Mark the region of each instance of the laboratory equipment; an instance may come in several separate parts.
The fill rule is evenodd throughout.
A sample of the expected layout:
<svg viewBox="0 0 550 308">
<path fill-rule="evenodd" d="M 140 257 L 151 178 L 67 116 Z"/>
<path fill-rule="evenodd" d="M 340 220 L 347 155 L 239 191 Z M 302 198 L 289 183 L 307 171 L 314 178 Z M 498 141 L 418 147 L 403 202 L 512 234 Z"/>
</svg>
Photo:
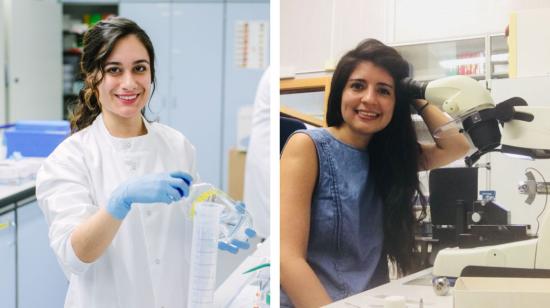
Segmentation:
<svg viewBox="0 0 550 308">
<path fill-rule="evenodd" d="M 528 225 L 511 225 L 510 212 L 503 208 L 491 199 L 477 200 L 478 182 L 478 169 L 473 167 L 459 168 L 440 168 L 431 171 L 429 180 L 430 202 L 430 209 L 433 238 L 438 240 L 438 247 L 441 248 L 457 246 L 461 248 L 468 248 L 498 244 L 515 241 L 528 239 Z"/>
<path fill-rule="evenodd" d="M 550 158 L 550 138 L 548 138 L 550 114 L 550 108 L 529 106 L 522 98 L 514 97 L 495 105 L 489 93 L 482 84 L 469 77 L 460 75 L 447 77 L 429 82 L 417 82 L 407 77 L 402 83 L 403 91 L 415 98 L 424 98 L 433 103 L 452 116 L 453 120 L 435 130 L 433 134 L 435 138 L 444 138 L 455 133 L 465 133 L 469 136 L 477 151 L 465 159 L 466 165 L 471 166 L 483 155 L 490 152 L 500 152 L 518 157 L 533 159 Z M 502 130 L 498 127 L 500 122 Z"/>
<path fill-rule="evenodd" d="M 384 298 L 384 303 L 383 307 L 386 308 L 406 308 L 406 304 L 405 299 L 403 296 L 399 296 L 393 295 L 395 296 L 388 296 Z"/>
<path fill-rule="evenodd" d="M 440 296 L 444 296 L 448 294 L 450 287 L 450 283 L 447 277 L 434 277 L 432 280 L 432 286 L 435 293 Z"/>
<path fill-rule="evenodd" d="M 537 182 L 532 172 L 528 170 L 525 174 L 527 180 L 521 181 L 518 185 L 518 189 L 519 193 L 527 195 L 526 203 L 530 205 L 534 201 L 537 194 L 542 194 L 546 195 L 550 194 L 550 182 L 542 181 L 544 182 Z M 543 175 L 539 173 L 541 176 Z"/>
<path fill-rule="evenodd" d="M 216 290 L 214 308 L 241 307 L 252 307 L 256 303 L 262 308 L 270 304 L 270 295 L 269 272 L 270 266 L 268 266 L 270 251 L 270 237 L 263 242 L 258 244 L 257 248 L 252 255 L 248 256 Z M 265 301 L 261 300 L 265 295 Z"/>
<path fill-rule="evenodd" d="M 439 240 L 439 247 L 443 247 L 456 246 L 460 234 L 465 233 L 466 227 L 466 212 L 471 210 L 473 202 L 477 199 L 478 173 L 476 168 L 440 168 L 431 171 L 429 176 L 430 208 L 430 214 L 432 226 L 432 238 Z"/>
<path fill-rule="evenodd" d="M 249 249 L 248 239 L 256 236 L 253 226 L 253 222 L 251 216 L 243 203 L 232 199 L 231 197 L 221 190 L 208 183 L 198 183 L 191 186 L 187 211 L 189 219 L 193 219 L 197 208 L 201 202 L 209 201 L 221 205 L 222 209 L 220 216 L 220 227 L 218 247 L 222 250 L 228 251 L 235 254 L 239 248 L 245 249 Z"/>
<path fill-rule="evenodd" d="M 218 242 L 220 223 L 220 215 L 222 210 L 222 206 L 218 204 L 210 202 L 202 202 L 197 205 L 194 219 L 191 249 L 191 265 L 187 308 L 209 308 L 213 307 L 216 278 L 216 273 Z"/>
<path fill-rule="evenodd" d="M 256 272 L 255 273 L 252 284 L 256 288 L 254 301 L 253 302 L 253 308 L 265 308 L 269 307 L 270 303 L 270 273 L 269 271 L 270 263 L 267 262 L 267 257 L 264 258 L 264 263 L 254 267 L 251 269 L 244 272 L 243 274 L 247 274 L 252 272 Z"/>
<path fill-rule="evenodd" d="M 22 156 L 29 157 L 47 157 L 64 139 L 70 135 L 69 121 L 17 121 L 14 126 L 5 130 L 4 134 L 7 151 L 7 158 L 18 151 Z"/>
<path fill-rule="evenodd" d="M 27 181 L 31 181 L 35 179 L 36 174 L 42 163 L 43 158 L 38 158 L 32 157 L 34 158 L 7 159 L 5 160 L 0 160 L 0 185 L 19 185 Z"/>
<path fill-rule="evenodd" d="M 495 105 L 488 91 L 480 83 L 466 76 L 453 76 L 421 84 L 409 79 L 403 83 L 407 92 L 415 98 L 425 98 L 439 106 L 453 117 L 452 121 L 434 131 L 434 138 L 445 138 L 448 134 L 467 133 L 478 150 L 466 159 L 466 163 L 470 166 L 484 154 L 495 151 L 520 157 L 533 159 L 550 158 L 550 107 L 530 107 L 522 98 L 514 97 Z M 449 247 L 438 252 L 434 263 L 433 276 L 459 277 L 462 269 L 469 265 L 546 269 L 550 269 L 550 211 L 546 211 L 541 222 L 538 238 L 497 245 L 463 249 Z"/>
</svg>

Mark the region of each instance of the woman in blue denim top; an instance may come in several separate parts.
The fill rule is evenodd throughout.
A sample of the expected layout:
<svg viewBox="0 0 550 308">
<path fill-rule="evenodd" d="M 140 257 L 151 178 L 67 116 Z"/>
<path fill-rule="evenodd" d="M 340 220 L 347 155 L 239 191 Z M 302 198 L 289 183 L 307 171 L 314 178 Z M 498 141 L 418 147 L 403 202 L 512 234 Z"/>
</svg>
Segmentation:
<svg viewBox="0 0 550 308">
<path fill-rule="evenodd" d="M 281 236 L 281 307 L 318 307 L 360 292 L 388 281 L 387 259 L 394 262 L 403 274 L 410 270 L 414 245 L 414 226 L 417 221 L 413 212 L 414 199 L 419 197 L 425 214 L 425 200 L 419 188 L 418 171 L 441 167 L 465 155 L 470 146 L 467 139 L 460 134 L 444 139 L 437 139 L 434 144 L 418 144 L 409 106 L 415 107 L 431 131 L 448 122 L 449 118 L 436 107 L 423 100 L 415 100 L 404 94 L 399 82 L 409 75 L 409 65 L 396 50 L 370 38 L 343 56 L 333 74 L 326 118 L 328 127 L 298 131 L 290 137 L 282 153 L 280 178 Z"/>
</svg>

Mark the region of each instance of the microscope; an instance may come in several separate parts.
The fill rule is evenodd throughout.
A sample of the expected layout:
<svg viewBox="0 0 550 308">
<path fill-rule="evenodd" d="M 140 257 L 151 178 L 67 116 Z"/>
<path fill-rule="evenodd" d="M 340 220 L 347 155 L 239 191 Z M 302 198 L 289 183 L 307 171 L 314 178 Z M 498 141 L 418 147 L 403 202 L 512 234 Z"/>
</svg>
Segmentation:
<svg viewBox="0 0 550 308">
<path fill-rule="evenodd" d="M 405 92 L 412 97 L 424 99 L 439 106 L 442 110 L 451 116 L 453 120 L 435 130 L 433 134 L 434 138 L 444 138 L 450 134 L 463 133 L 468 135 L 477 150 L 465 159 L 466 165 L 470 167 L 482 156 L 491 152 L 500 152 L 514 157 L 532 159 L 550 159 L 550 108 L 529 106 L 522 98 L 514 97 L 497 104 L 494 103 L 492 97 L 483 85 L 468 76 L 452 76 L 428 82 L 418 82 L 408 78 L 404 80 L 402 84 Z M 432 273 L 434 277 L 458 278 L 466 266 L 478 266 L 535 269 L 550 269 L 550 210 L 543 214 L 537 238 L 522 240 L 501 244 L 471 248 L 461 248 L 455 247 L 442 249 L 436 256 Z M 530 195 L 526 201 L 531 203 L 535 194 L 548 194 L 550 187 L 549 183 L 533 181 L 535 177 L 527 175 L 528 179 L 520 185 L 519 192 Z"/>
</svg>

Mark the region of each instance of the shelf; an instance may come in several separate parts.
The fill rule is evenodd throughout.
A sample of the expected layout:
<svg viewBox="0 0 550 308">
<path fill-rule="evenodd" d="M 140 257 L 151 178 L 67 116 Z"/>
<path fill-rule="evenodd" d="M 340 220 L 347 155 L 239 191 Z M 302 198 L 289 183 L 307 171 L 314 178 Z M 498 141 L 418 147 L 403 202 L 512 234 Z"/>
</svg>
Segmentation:
<svg viewBox="0 0 550 308">
<path fill-rule="evenodd" d="M 84 33 L 88 30 L 91 24 L 99 19 L 112 15 L 118 15 L 118 1 L 92 1 L 88 0 L 82 1 L 70 1 L 64 0 L 62 5 L 63 11 L 63 25 L 62 40 L 63 60 L 63 101 L 64 117 L 66 118 L 71 104 L 78 96 L 83 83 L 80 68 L 80 59 L 82 55 L 82 41 Z"/>
<path fill-rule="evenodd" d="M 325 76 L 321 77 L 306 78 L 290 79 L 286 79 L 280 80 L 280 110 L 281 114 L 295 118 L 309 124 L 316 126 L 326 126 L 324 118 L 330 89 L 331 76 Z"/>
<path fill-rule="evenodd" d="M 508 64 L 507 56 L 508 52 L 508 48 L 504 35 L 487 35 L 479 37 L 458 39 L 444 41 L 438 41 L 416 44 L 398 45 L 393 47 L 411 64 L 411 74 L 413 78 L 422 81 L 430 81 L 448 76 L 463 75 L 471 77 L 477 80 L 482 80 L 493 77 L 486 69 L 490 67 L 492 71 L 494 65 L 503 66 Z M 495 78 L 502 78 L 501 70 Z"/>
<path fill-rule="evenodd" d="M 281 105 L 280 109 L 280 113 L 281 115 L 289 117 L 298 119 L 303 122 L 312 125 L 319 127 L 326 126 L 324 120 L 307 114 L 301 112 Z"/>
</svg>

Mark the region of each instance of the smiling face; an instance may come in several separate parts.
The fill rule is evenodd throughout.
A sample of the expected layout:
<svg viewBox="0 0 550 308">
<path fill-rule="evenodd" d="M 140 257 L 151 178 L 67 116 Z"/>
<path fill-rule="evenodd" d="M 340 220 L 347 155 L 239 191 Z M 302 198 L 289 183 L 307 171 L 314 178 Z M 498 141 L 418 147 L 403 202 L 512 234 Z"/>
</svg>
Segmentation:
<svg viewBox="0 0 550 308">
<path fill-rule="evenodd" d="M 146 49 L 139 39 L 134 35 L 130 35 L 122 38 L 116 43 L 110 55 L 105 62 L 103 79 L 98 87 L 99 99 L 102 109 L 105 118 L 111 121 L 124 121 L 140 119 L 141 122 L 141 110 L 146 104 L 150 95 L 152 76 L 151 77 L 150 58 Z"/>
<path fill-rule="evenodd" d="M 341 128 L 345 130 L 352 135 L 368 142 L 373 134 L 382 130 L 389 124 L 392 118 L 396 99 L 394 82 L 392 76 L 384 69 L 368 61 L 359 63 L 348 79 L 342 94 L 341 110 L 344 121 Z"/>
</svg>

